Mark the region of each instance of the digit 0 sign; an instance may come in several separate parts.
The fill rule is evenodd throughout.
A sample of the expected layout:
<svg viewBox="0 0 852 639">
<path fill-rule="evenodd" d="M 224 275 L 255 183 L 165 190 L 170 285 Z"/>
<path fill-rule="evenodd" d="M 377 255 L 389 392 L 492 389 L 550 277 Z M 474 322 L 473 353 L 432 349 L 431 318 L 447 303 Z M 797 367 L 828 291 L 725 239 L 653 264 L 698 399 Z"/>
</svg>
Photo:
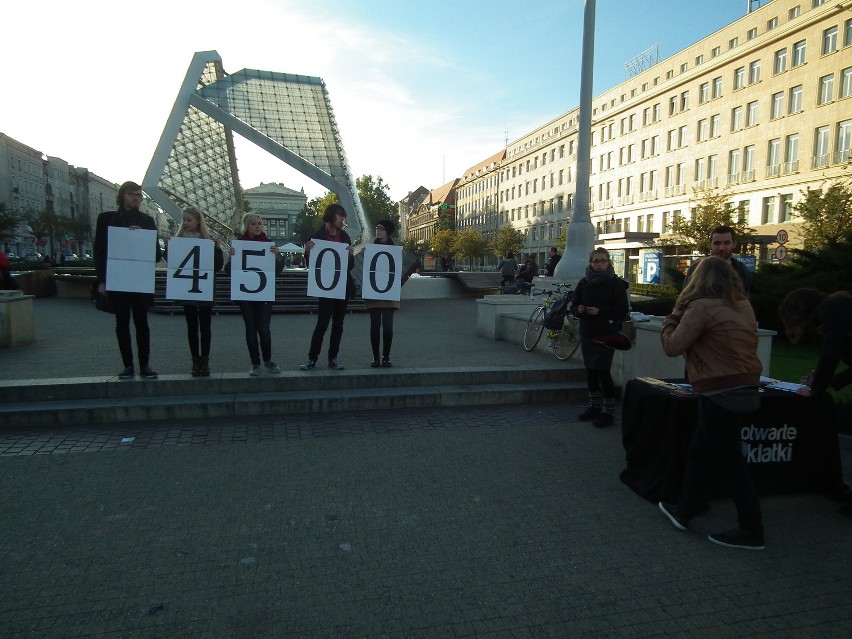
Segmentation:
<svg viewBox="0 0 852 639">
<path fill-rule="evenodd" d="M 307 294 L 313 297 L 339 299 L 345 299 L 349 261 L 348 245 L 341 243 L 322 240 L 314 240 L 314 244 L 310 252 Z"/>
<path fill-rule="evenodd" d="M 370 299 L 396 301 L 400 301 L 403 252 L 402 246 L 369 244 L 364 247 L 364 267 L 362 275 L 362 299 Z"/>
</svg>

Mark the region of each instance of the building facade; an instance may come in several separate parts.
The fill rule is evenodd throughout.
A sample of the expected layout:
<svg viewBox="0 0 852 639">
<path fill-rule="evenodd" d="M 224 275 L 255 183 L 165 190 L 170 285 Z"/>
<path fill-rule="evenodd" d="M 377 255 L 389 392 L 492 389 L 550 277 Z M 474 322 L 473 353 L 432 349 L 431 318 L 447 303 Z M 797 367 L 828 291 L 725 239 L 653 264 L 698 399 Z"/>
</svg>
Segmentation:
<svg viewBox="0 0 852 639">
<path fill-rule="evenodd" d="M 500 227 L 499 203 L 500 183 L 500 166 L 505 157 L 505 149 L 466 170 L 456 188 L 456 226 L 459 231 L 472 230 L 478 232 L 485 241 L 489 241 L 495 237 Z M 484 259 L 484 266 L 496 268 L 496 256 L 490 255 Z"/>
<path fill-rule="evenodd" d="M 281 184 L 270 183 L 260 185 L 243 191 L 243 199 L 248 202 L 251 212 L 259 215 L 263 218 L 267 236 L 277 243 L 281 244 L 293 241 L 293 230 L 297 217 L 307 204 L 307 197 L 303 190 L 297 191 L 288 188 Z"/>
<path fill-rule="evenodd" d="M 808 189 L 818 188 L 848 173 L 852 140 L 852 1 L 774 0 L 593 99 L 590 192 L 590 217 L 597 231 L 598 243 L 610 249 L 619 272 L 633 280 L 645 281 L 641 253 L 667 234 L 675 217 L 689 215 L 698 191 L 709 188 L 724 191 L 738 218 L 757 231 L 756 258 L 761 261 L 776 260 L 778 231 L 786 231 L 789 247 L 802 246 L 794 207 Z M 574 109 L 509 143 L 496 167 L 498 226 L 511 225 L 525 234 L 524 251 L 542 259 L 571 217 L 576 186 L 576 148 L 579 110 Z M 490 175 L 473 169 L 459 181 L 460 222 L 489 234 L 480 195 L 487 192 Z M 423 225 L 409 225 L 408 234 L 415 233 Z"/>
</svg>

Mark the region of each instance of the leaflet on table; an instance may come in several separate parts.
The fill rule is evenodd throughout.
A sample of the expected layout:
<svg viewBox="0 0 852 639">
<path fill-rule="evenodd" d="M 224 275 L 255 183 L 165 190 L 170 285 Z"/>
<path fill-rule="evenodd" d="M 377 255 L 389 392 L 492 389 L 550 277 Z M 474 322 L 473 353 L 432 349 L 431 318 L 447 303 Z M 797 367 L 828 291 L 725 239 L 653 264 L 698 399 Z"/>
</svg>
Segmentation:
<svg viewBox="0 0 852 639">
<path fill-rule="evenodd" d="M 687 383 L 676 383 L 649 377 L 639 377 L 637 380 L 653 386 L 674 395 L 685 397 L 693 395 L 692 386 Z"/>
<path fill-rule="evenodd" d="M 769 389 L 777 390 L 796 393 L 799 389 L 803 387 L 801 383 L 778 381 L 773 382 L 768 384 L 765 387 Z"/>
</svg>

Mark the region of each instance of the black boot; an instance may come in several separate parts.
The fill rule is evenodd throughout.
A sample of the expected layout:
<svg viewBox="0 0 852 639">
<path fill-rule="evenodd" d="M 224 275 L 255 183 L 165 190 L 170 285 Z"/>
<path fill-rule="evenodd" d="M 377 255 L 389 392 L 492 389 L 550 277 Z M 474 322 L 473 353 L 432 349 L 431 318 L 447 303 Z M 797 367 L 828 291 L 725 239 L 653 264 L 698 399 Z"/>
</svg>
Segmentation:
<svg viewBox="0 0 852 639">
<path fill-rule="evenodd" d="M 201 360 L 202 359 L 198 356 L 193 355 L 192 358 L 192 364 L 191 375 L 194 377 L 198 377 L 200 374 Z"/>
<path fill-rule="evenodd" d="M 210 376 L 209 360 L 209 356 L 201 356 L 199 359 L 199 371 L 198 376 L 205 377 Z"/>
</svg>

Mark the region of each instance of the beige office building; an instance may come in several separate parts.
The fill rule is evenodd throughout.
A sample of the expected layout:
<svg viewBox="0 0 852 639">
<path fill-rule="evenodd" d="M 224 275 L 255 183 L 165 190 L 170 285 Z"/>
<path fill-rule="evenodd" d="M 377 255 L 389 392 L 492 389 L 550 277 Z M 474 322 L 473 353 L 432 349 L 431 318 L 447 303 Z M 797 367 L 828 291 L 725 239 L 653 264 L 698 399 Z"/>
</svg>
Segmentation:
<svg viewBox="0 0 852 639">
<path fill-rule="evenodd" d="M 612 249 L 620 272 L 634 280 L 642 278 L 641 250 L 653 245 L 678 215 L 688 216 L 695 187 L 727 189 L 731 204 L 757 233 L 756 259 L 763 261 L 776 259 L 776 233 L 787 230 L 790 247 L 799 243 L 794 207 L 806 189 L 817 188 L 849 171 L 852 130 L 852 1 L 774 0 L 695 44 L 645 70 L 593 99 L 590 199 L 591 219 L 597 230 L 598 243 Z M 497 173 L 500 224 L 511 224 L 525 233 L 525 250 L 542 258 L 574 210 L 578 110 L 572 110 L 509 144 Z M 487 212 L 487 199 L 478 213 L 462 180 L 461 222 Z"/>
</svg>

